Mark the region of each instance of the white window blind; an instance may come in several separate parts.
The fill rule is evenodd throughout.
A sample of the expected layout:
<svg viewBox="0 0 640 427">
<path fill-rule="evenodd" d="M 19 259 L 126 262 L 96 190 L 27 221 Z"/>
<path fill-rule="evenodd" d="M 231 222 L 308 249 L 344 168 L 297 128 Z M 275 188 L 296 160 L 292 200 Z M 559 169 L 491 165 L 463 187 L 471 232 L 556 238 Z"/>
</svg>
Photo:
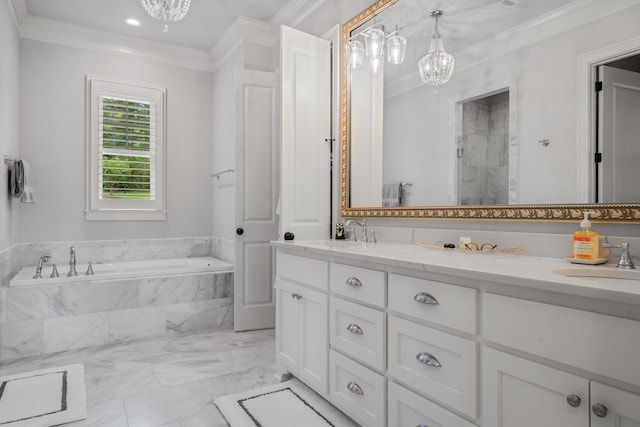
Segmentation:
<svg viewBox="0 0 640 427">
<path fill-rule="evenodd" d="M 155 104 L 141 101 L 100 96 L 99 104 L 100 116 L 98 129 L 99 135 L 99 146 L 98 187 L 99 199 L 110 198 L 116 198 L 130 200 L 156 200 L 156 167 L 157 163 L 156 146 L 156 109 Z"/>
<path fill-rule="evenodd" d="M 166 89 L 150 85 L 117 81 L 87 75 L 87 106 L 88 110 L 87 137 L 87 220 L 161 220 L 166 218 L 164 194 L 165 184 L 165 133 Z"/>
</svg>

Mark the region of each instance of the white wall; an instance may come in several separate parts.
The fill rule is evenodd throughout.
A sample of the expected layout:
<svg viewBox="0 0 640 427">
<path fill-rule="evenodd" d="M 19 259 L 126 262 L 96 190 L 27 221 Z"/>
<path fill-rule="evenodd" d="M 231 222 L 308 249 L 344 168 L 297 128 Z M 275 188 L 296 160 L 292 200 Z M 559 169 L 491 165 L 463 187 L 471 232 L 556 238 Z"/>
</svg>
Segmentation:
<svg viewBox="0 0 640 427">
<path fill-rule="evenodd" d="M 211 73 L 203 72 L 139 59 L 129 56 L 70 47 L 22 39 L 20 47 L 20 155 L 29 162 L 33 171 L 37 203 L 18 205 L 18 240 L 22 242 L 207 236 L 211 235 L 211 214 L 212 186 L 211 177 Z M 167 221 L 86 221 L 84 217 L 85 197 L 85 74 L 92 74 L 139 82 L 144 82 L 167 87 Z"/>
<path fill-rule="evenodd" d="M 212 113 L 213 157 L 213 172 L 235 169 L 235 71 L 244 68 L 244 50 L 241 46 L 221 65 L 213 73 L 212 95 L 213 101 Z M 235 236 L 235 174 L 224 174 L 219 180 L 213 179 L 212 236 L 219 238 L 233 240 Z"/>
<path fill-rule="evenodd" d="M 12 13 L 9 8 L 9 2 L 2 1 L 0 5 L 0 51 L 2 55 L 0 62 L 0 159 L 6 155 L 12 158 L 18 156 L 19 138 L 18 92 L 19 78 L 19 37 L 12 18 Z M 11 199 L 8 189 L 8 167 L 0 163 L 2 170 L 0 174 L 0 192 L 1 196 L 0 207 L 0 251 L 11 246 L 15 237 L 15 207 L 18 202 Z"/>
</svg>

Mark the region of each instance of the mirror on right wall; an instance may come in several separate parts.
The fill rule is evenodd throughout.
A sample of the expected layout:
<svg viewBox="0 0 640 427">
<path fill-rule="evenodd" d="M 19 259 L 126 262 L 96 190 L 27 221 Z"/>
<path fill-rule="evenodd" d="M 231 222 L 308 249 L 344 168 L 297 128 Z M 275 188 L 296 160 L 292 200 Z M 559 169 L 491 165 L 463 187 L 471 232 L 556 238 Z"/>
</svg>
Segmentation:
<svg viewBox="0 0 640 427">
<path fill-rule="evenodd" d="M 433 0 L 379 0 L 343 26 L 341 94 L 342 130 L 341 157 L 342 174 L 341 209 L 344 217 L 372 217 L 458 219 L 571 220 L 580 219 L 584 210 L 592 211 L 594 219 L 623 222 L 640 221 L 640 105 L 640 3 L 636 0 L 455 0 L 444 2 Z M 443 48 L 456 60 L 450 80 L 437 85 L 430 84 L 418 64 L 429 50 L 435 31 L 436 17 Z M 406 40 L 404 59 L 392 58 L 390 46 L 401 44 Z M 381 57 L 376 53 L 376 34 L 384 52 Z"/>
</svg>

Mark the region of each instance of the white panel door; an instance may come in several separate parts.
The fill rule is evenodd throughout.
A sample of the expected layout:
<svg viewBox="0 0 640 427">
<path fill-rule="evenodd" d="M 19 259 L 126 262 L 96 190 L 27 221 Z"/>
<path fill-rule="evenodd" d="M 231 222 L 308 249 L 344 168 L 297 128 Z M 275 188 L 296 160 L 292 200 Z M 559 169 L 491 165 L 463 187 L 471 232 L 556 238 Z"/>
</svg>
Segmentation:
<svg viewBox="0 0 640 427">
<path fill-rule="evenodd" d="M 640 396 L 595 382 L 591 382 L 591 402 L 592 408 L 591 423 L 591 427 L 640 427 Z M 606 414 L 603 416 L 602 407 L 606 408 Z M 596 405 L 601 405 L 597 409 Z"/>
<path fill-rule="evenodd" d="M 281 218 L 280 233 L 293 232 L 296 239 L 321 239 L 330 237 L 330 192 L 331 186 L 330 153 L 330 144 L 325 140 L 330 138 L 330 101 L 331 95 L 330 42 L 282 25 L 280 34 L 281 48 L 281 86 L 282 90 L 281 143 Z"/>
<path fill-rule="evenodd" d="M 277 127 L 276 123 L 278 96 L 276 88 L 277 79 L 274 73 L 243 70 L 236 74 L 236 201 L 236 226 L 234 290 L 234 327 L 235 331 L 271 328 L 275 327 L 275 306 L 273 285 L 274 277 L 274 252 L 269 242 L 277 239 L 278 223 L 276 215 L 278 164 Z"/>
<path fill-rule="evenodd" d="M 602 155 L 602 162 L 598 165 L 599 171 L 599 202 L 610 203 L 640 203 L 640 188 L 635 180 L 629 178 L 630 171 L 634 171 L 640 163 L 640 103 L 640 73 L 633 72 L 606 66 L 601 66 L 600 71 L 604 89 L 599 93 L 600 99 L 600 135 L 599 142 Z"/>
<path fill-rule="evenodd" d="M 483 384 L 483 425 L 494 427 L 582 427 L 589 425 L 589 384 L 587 380 L 567 373 L 495 350 L 486 348 L 483 352 L 483 368 L 482 372 Z M 567 401 L 571 395 L 571 401 L 578 407 L 571 406 Z"/>
</svg>

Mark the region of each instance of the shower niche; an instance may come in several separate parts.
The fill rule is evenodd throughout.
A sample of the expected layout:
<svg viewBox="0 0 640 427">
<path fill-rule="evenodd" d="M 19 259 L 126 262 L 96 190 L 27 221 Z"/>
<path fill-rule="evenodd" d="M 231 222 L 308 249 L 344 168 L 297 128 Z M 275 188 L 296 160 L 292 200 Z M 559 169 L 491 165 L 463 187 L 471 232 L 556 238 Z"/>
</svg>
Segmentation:
<svg viewBox="0 0 640 427">
<path fill-rule="evenodd" d="M 514 175 L 510 168 L 510 149 L 509 145 L 510 135 L 509 123 L 510 105 L 509 90 L 482 96 L 460 102 L 457 107 L 457 126 L 458 130 L 456 155 L 457 159 L 457 205 L 505 205 L 510 203 L 509 188 L 510 176 Z"/>
</svg>

